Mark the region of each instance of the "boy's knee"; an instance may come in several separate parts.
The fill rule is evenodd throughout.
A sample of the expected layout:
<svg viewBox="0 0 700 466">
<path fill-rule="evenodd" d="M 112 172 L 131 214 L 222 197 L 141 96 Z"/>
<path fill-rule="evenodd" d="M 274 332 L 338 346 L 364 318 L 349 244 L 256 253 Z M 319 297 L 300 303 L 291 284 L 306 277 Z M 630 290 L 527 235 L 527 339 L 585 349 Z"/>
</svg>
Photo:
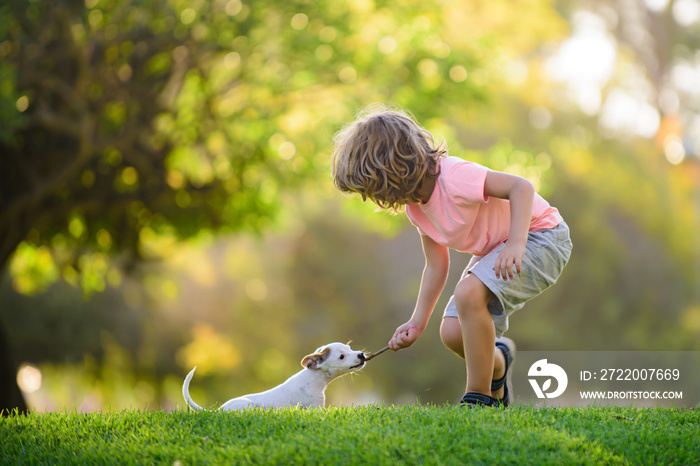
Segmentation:
<svg viewBox="0 0 700 466">
<path fill-rule="evenodd" d="M 445 317 L 441 323 L 440 332 L 440 336 L 443 343 L 446 347 L 463 358 L 463 344 L 461 327 L 458 318 L 454 317 Z"/>
<path fill-rule="evenodd" d="M 454 296 L 458 315 L 463 318 L 468 317 L 474 313 L 480 313 L 485 309 L 489 301 L 493 298 L 493 294 L 479 279 L 472 275 L 469 275 L 458 283 L 455 289 Z"/>
</svg>

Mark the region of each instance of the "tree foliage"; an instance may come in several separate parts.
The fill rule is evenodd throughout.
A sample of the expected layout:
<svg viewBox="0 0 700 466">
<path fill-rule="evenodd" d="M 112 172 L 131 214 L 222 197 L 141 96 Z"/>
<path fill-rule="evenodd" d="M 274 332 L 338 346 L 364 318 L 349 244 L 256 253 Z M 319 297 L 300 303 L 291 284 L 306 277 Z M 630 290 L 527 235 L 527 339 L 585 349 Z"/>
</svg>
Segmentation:
<svg viewBox="0 0 700 466">
<path fill-rule="evenodd" d="M 396 102 L 425 120 L 443 117 L 453 101 L 465 106 L 483 100 L 494 37 L 510 26 L 515 17 L 509 14 L 487 34 L 477 27 L 467 35 L 455 18 L 456 6 L 425 11 L 415 2 L 393 7 L 361 2 L 335 2 L 331 5 L 266 1 L 244 4 L 239 1 L 193 2 L 157 0 L 146 2 L 97 0 L 53 3 L 15 0 L 4 6 L 3 77 L 2 108 L 8 119 L 0 139 L 2 153 L 0 261 L 5 262 L 23 240 L 32 248 L 51 248 L 58 273 L 41 266 L 45 252 L 20 251 L 16 275 L 46 277 L 17 284 L 21 292 L 32 292 L 61 276 L 88 289 L 103 290 L 109 274 L 118 281 L 108 258 L 118 253 L 125 264 L 148 255 L 150 239 L 160 236 L 186 238 L 208 231 L 264 230 L 273 218 L 282 192 L 304 179 L 326 176 L 329 135 L 358 108 L 376 100 Z M 470 20 L 493 13 L 476 7 Z"/>
</svg>

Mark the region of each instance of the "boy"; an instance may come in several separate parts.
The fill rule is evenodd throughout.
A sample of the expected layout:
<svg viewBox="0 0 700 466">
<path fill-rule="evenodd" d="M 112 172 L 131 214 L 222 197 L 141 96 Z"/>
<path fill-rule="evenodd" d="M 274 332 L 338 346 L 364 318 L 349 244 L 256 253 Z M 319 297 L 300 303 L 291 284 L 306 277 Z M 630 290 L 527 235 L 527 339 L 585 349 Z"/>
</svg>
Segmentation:
<svg viewBox="0 0 700 466">
<path fill-rule="evenodd" d="M 444 143 L 437 145 L 429 133 L 407 115 L 399 111 L 378 110 L 361 117 L 338 133 L 331 164 L 335 187 L 344 192 L 361 194 L 363 200 L 370 199 L 381 208 L 395 213 L 404 207 L 409 220 L 419 231 L 426 261 L 416 305 L 409 321 L 398 327 L 388 345 L 396 352 L 413 344 L 424 330 L 446 282 L 449 265 L 449 248 L 470 253 L 473 257 L 463 274 L 445 311 L 440 331 L 442 342 L 451 350 L 465 359 L 468 377 L 461 404 L 468 406 L 509 406 L 512 395 L 509 373 L 515 350 L 512 340 L 501 337 L 508 327 L 508 316 L 556 282 L 569 258 L 572 246 L 568 228 L 558 211 L 535 193 L 531 184 L 523 178 L 489 169 L 448 155 Z"/>
</svg>

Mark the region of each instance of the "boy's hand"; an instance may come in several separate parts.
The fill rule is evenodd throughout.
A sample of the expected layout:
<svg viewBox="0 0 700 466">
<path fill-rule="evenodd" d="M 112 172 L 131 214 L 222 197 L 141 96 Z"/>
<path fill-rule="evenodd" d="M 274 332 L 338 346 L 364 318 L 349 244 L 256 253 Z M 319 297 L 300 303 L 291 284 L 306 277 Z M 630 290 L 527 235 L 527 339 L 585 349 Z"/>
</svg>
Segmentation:
<svg viewBox="0 0 700 466">
<path fill-rule="evenodd" d="M 508 241 L 505 247 L 499 254 L 493 269 L 495 272 L 497 278 L 502 278 L 507 281 L 509 276 L 512 281 L 515 276 L 513 269 L 514 264 L 517 274 L 521 274 L 521 262 L 525 252 L 525 246 L 518 243 Z"/>
<path fill-rule="evenodd" d="M 389 343 L 389 348 L 395 351 L 411 346 L 420 336 L 423 331 L 410 321 L 398 327 Z"/>
</svg>

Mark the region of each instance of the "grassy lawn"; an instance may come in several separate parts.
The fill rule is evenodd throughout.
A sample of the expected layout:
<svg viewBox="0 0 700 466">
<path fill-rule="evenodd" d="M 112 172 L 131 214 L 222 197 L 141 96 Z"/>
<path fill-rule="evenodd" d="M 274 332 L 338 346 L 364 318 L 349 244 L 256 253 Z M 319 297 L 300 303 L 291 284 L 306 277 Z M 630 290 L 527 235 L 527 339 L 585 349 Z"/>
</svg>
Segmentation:
<svg viewBox="0 0 700 466">
<path fill-rule="evenodd" d="M 700 464 L 700 411 L 696 409 L 579 408 L 575 409 L 518 407 L 505 410 L 484 409 L 468 410 L 450 406 L 393 407 L 365 406 L 356 408 L 333 408 L 314 410 L 247 411 L 234 413 L 208 412 L 201 413 L 128 411 L 108 413 L 36 413 L 24 417 L 14 416 L 0 419 L 0 464 L 249 464 L 472 464 L 692 464 Z"/>
</svg>

